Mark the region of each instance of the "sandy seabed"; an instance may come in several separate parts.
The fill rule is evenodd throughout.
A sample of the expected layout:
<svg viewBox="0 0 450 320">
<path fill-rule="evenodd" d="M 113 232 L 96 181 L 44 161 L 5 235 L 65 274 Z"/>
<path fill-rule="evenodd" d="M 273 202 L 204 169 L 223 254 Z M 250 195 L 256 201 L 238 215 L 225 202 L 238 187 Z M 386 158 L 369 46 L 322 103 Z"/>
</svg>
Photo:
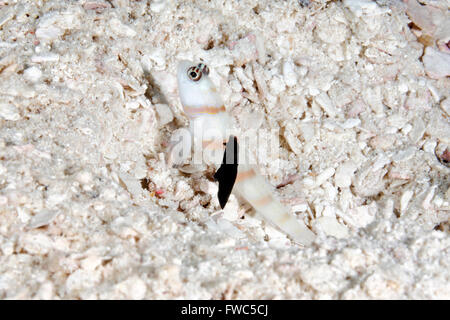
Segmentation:
<svg viewBox="0 0 450 320">
<path fill-rule="evenodd" d="M 450 255 L 449 218 L 450 70 L 448 1 L 376 1 L 182 1 L 61 1 L 1 0 L 0 9 L 0 299 L 450 299 Z M 279 199 L 318 236 L 308 248 L 297 245 L 232 196 L 224 211 L 219 208 L 211 168 L 189 174 L 166 165 L 166 151 L 172 132 L 189 124 L 179 101 L 175 68 L 181 59 L 206 62 L 238 130 L 261 129 L 276 131 L 280 150 L 275 158 L 259 166 Z"/>
</svg>

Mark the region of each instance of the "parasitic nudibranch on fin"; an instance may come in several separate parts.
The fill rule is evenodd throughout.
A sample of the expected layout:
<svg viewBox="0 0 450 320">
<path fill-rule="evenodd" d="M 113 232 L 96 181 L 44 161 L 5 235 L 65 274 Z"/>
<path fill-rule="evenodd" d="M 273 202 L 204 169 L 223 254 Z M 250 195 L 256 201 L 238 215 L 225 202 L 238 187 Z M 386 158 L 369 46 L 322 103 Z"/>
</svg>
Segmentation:
<svg viewBox="0 0 450 320">
<path fill-rule="evenodd" d="M 213 177 L 219 182 L 219 189 L 218 196 L 220 205 L 223 209 L 232 191 L 249 203 L 260 215 L 286 233 L 296 242 L 303 245 L 310 245 L 315 238 L 315 234 L 285 208 L 276 198 L 271 187 L 263 176 L 258 173 L 255 167 L 246 163 L 238 163 L 239 145 L 237 136 L 229 135 L 232 128 L 232 119 L 225 107 L 218 90 L 209 77 L 209 69 L 204 63 L 197 64 L 187 61 L 181 61 L 178 66 L 177 75 L 179 94 L 184 111 L 189 119 L 189 129 L 192 140 L 185 142 L 187 146 L 196 145 L 201 145 L 203 151 L 224 155 L 212 162 L 217 166 L 221 166 Z M 229 141 L 224 152 L 224 143 L 229 136 Z"/>
</svg>

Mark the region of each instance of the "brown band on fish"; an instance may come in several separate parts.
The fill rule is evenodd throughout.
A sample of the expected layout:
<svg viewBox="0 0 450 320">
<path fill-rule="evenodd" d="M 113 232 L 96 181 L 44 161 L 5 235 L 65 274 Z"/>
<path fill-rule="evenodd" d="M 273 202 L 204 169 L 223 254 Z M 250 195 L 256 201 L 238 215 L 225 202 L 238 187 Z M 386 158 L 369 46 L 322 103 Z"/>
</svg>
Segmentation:
<svg viewBox="0 0 450 320">
<path fill-rule="evenodd" d="M 261 207 L 266 205 L 273 201 L 273 199 L 271 195 L 266 195 L 252 202 L 252 205 L 256 207 Z"/>
<path fill-rule="evenodd" d="M 238 172 L 236 180 L 236 183 L 241 182 L 245 180 L 249 179 L 257 175 L 256 174 L 254 170 L 255 169 L 248 169 L 250 170 L 239 172 Z"/>
<path fill-rule="evenodd" d="M 202 141 L 202 146 L 204 149 L 213 150 L 223 150 L 224 148 L 224 141 L 220 142 L 216 140 L 206 140 Z"/>
<path fill-rule="evenodd" d="M 275 219 L 274 219 L 277 224 L 283 224 L 285 223 L 292 218 L 294 218 L 289 215 L 290 214 L 284 213 L 283 214 Z"/>
<path fill-rule="evenodd" d="M 226 110 L 225 106 L 223 105 L 220 107 L 191 107 L 185 106 L 184 109 L 185 113 L 186 113 L 189 115 L 211 114 L 217 114 L 221 112 L 225 112 Z"/>
</svg>

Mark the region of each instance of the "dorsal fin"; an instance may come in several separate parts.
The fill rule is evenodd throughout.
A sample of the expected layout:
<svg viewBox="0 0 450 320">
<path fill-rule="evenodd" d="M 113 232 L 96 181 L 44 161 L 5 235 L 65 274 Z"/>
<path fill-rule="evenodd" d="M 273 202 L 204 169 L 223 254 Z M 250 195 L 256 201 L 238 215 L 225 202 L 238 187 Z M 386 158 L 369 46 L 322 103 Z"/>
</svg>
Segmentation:
<svg viewBox="0 0 450 320">
<path fill-rule="evenodd" d="M 237 138 L 231 135 L 226 145 L 222 163 L 220 167 L 214 175 L 214 179 L 219 182 L 218 197 L 220 205 L 223 210 L 228 200 L 231 193 L 236 180 L 238 169 L 238 147 Z"/>
</svg>

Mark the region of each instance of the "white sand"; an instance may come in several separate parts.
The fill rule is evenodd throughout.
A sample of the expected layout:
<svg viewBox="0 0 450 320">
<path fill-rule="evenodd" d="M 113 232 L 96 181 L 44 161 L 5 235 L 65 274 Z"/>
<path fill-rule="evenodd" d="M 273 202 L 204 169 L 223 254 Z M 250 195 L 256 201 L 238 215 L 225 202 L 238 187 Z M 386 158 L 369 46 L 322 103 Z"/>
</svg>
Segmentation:
<svg viewBox="0 0 450 320">
<path fill-rule="evenodd" d="M 0 5 L 0 298 L 75 299 L 171 299 L 175 298 L 208 299 L 450 299 L 449 168 L 443 163 L 450 140 L 449 59 L 446 30 L 438 27 L 448 22 L 447 1 L 423 1 L 427 7 L 415 7 L 416 2 L 354 0 L 341 2 L 307 1 L 196 1 L 61 1 L 1 0 Z M 166 146 L 173 131 L 188 124 L 178 99 L 175 74 L 178 60 L 185 59 L 206 62 L 239 129 L 254 127 L 280 130 L 280 156 L 260 168 L 274 186 L 287 181 L 287 185 L 273 190 L 317 235 L 316 243 L 306 249 L 294 245 L 285 235 L 258 218 L 232 196 L 225 210 L 220 212 L 216 195 L 217 187 L 211 178 L 211 170 L 187 175 L 165 165 Z M 434 18 L 420 21 L 423 12 Z M 416 20 L 413 26 L 404 9 Z M 424 44 L 427 48 L 423 65 Z"/>
</svg>

